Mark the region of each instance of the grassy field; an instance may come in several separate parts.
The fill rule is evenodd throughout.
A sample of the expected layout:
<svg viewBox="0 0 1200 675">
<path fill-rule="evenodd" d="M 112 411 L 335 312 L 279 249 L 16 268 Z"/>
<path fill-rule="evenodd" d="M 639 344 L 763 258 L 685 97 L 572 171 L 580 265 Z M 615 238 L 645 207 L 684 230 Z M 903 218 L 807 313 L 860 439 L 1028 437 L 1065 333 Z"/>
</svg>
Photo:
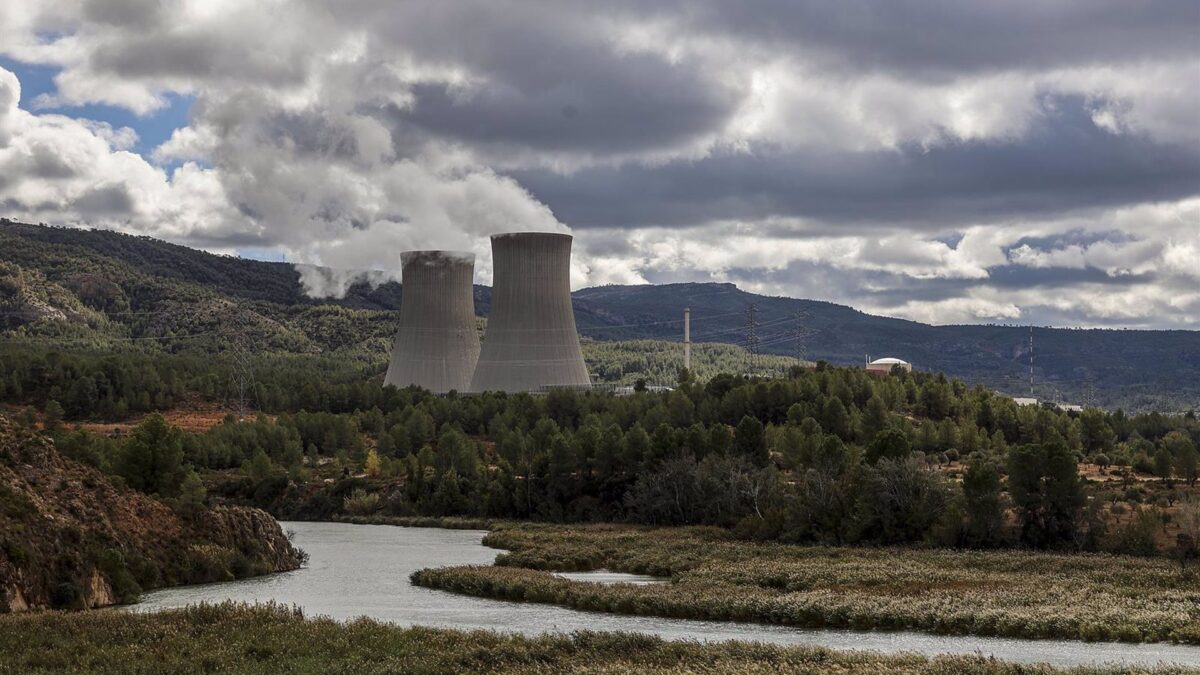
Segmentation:
<svg viewBox="0 0 1200 675">
<path fill-rule="evenodd" d="M 700 644 L 663 641 L 653 637 L 614 633 L 579 633 L 569 636 L 527 637 L 423 628 L 402 628 L 363 619 L 346 624 L 323 619 L 305 619 L 298 611 L 281 607 L 224 604 L 142 615 L 109 611 L 68 614 L 52 613 L 0 616 L 0 673 L 200 673 L 219 672 L 256 673 L 612 673 L 832 673 L 865 672 L 888 674 L 919 673 L 1031 674 L 1061 672 L 1047 667 L 1016 666 L 973 656 L 925 658 L 920 656 L 838 652 L 816 647 L 790 648 L 741 643 Z M 1120 672 L 1106 669 L 1076 669 L 1075 674 Z M 1157 673 L 1184 673 L 1184 668 L 1153 670 Z"/>
<path fill-rule="evenodd" d="M 1033 638 L 1200 643 L 1200 569 L 1183 570 L 1168 560 L 1106 555 L 1064 555 L 1021 551 L 971 552 L 908 549 L 807 547 L 734 541 L 727 532 L 712 528 L 647 528 L 611 525 L 567 527 L 528 524 L 502 527 L 488 534 L 486 544 L 511 551 L 498 557 L 497 567 L 464 567 L 417 571 L 413 580 L 420 585 L 484 597 L 555 604 L 586 610 L 697 619 L 749 621 L 797 626 L 925 630 L 938 633 Z M 672 577 L 669 585 L 603 585 L 559 579 L 546 571 L 600 569 Z"/>
</svg>

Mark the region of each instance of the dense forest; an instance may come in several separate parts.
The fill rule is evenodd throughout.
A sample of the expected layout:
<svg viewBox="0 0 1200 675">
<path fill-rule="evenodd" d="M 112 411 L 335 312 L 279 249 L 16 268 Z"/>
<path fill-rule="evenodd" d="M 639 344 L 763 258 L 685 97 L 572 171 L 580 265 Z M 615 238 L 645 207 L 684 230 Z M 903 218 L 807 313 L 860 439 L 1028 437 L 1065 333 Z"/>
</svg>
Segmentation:
<svg viewBox="0 0 1200 675">
<path fill-rule="evenodd" d="M 1107 413 L 1095 408 L 1072 414 L 1049 406 L 1018 406 L 1012 399 L 935 374 L 895 372 L 883 377 L 822 364 L 769 379 L 724 373 L 702 382 L 684 371 L 673 391 L 638 391 L 628 396 L 564 390 L 541 396 L 495 394 L 437 397 L 420 390 L 382 387 L 334 364 L 264 363 L 254 374 L 264 413 L 238 421 L 232 414 L 204 432 L 185 432 L 152 414 L 123 438 L 110 438 L 69 422 L 105 416 L 112 401 L 137 401 L 128 410 L 146 410 L 223 389 L 222 374 L 178 359 L 166 371 L 113 358 L 90 361 L 79 355 L 45 356 L 53 362 L 17 370 L 21 394 L 32 405 L 24 414 L 26 424 L 40 424 L 66 455 L 98 467 L 137 489 L 170 497 L 178 493 L 193 470 L 202 477 L 210 499 L 255 504 L 287 518 L 447 515 L 563 521 L 610 520 L 662 524 L 717 524 L 751 538 L 839 544 L 910 544 L 1174 553 L 1187 563 L 1197 555 L 1200 422 L 1193 415 Z M 77 386 L 74 368 L 103 363 L 103 387 Z"/>
</svg>

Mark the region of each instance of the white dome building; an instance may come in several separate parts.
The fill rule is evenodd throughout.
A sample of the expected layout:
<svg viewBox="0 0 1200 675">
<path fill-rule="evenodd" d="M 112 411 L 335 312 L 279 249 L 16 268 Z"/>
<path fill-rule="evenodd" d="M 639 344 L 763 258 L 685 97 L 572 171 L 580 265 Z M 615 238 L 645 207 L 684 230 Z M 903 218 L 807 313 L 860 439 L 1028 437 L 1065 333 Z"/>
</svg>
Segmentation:
<svg viewBox="0 0 1200 675">
<path fill-rule="evenodd" d="M 912 372 L 912 365 L 902 359 L 890 357 L 875 359 L 866 364 L 865 369 L 870 373 L 885 375 L 890 374 L 893 368 L 898 366 L 907 372 Z"/>
</svg>

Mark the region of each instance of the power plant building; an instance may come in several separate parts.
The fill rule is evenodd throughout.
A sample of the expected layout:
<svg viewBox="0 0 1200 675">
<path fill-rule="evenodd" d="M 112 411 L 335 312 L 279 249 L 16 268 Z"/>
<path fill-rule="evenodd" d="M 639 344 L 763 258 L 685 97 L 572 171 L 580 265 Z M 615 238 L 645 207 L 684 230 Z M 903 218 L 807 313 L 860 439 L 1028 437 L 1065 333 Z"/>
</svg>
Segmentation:
<svg viewBox="0 0 1200 675">
<path fill-rule="evenodd" d="M 416 385 L 439 395 L 452 391 L 467 391 L 480 354 L 480 343 L 477 331 L 473 295 L 473 276 L 474 254 L 465 252 L 445 251 L 409 251 L 401 254 L 402 268 L 402 293 L 398 330 L 384 383 L 401 387 Z"/>
<path fill-rule="evenodd" d="M 898 367 L 907 372 L 912 372 L 912 365 L 906 361 L 896 358 L 888 357 L 874 360 L 867 363 L 865 367 L 866 371 L 873 374 L 882 375 L 890 374 L 894 368 Z"/>
<path fill-rule="evenodd" d="M 561 387 L 590 387 L 590 380 L 579 343 L 570 292 L 571 235 L 556 233 L 510 233 L 491 237 L 493 260 L 493 281 L 491 306 L 483 345 L 469 391 L 529 392 Z"/>
</svg>

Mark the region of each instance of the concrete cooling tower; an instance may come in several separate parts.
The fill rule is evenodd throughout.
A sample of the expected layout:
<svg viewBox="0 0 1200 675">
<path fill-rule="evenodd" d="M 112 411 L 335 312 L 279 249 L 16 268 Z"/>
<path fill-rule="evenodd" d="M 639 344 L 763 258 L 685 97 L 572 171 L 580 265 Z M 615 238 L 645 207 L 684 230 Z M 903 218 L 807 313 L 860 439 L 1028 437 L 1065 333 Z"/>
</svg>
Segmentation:
<svg viewBox="0 0 1200 675">
<path fill-rule="evenodd" d="M 447 251 L 410 251 L 402 253 L 402 292 L 399 327 L 384 383 L 401 387 L 417 385 L 439 395 L 454 390 L 466 392 L 481 351 L 476 327 L 473 299 L 473 253 Z"/>
<path fill-rule="evenodd" d="M 570 294 L 570 260 L 572 239 L 570 235 L 551 233 L 513 233 L 492 236 L 493 267 L 494 271 L 491 305 L 482 352 L 471 383 L 472 392 L 492 391 L 523 392 L 558 386 L 588 387 L 590 382 L 578 339 Z"/>
</svg>

